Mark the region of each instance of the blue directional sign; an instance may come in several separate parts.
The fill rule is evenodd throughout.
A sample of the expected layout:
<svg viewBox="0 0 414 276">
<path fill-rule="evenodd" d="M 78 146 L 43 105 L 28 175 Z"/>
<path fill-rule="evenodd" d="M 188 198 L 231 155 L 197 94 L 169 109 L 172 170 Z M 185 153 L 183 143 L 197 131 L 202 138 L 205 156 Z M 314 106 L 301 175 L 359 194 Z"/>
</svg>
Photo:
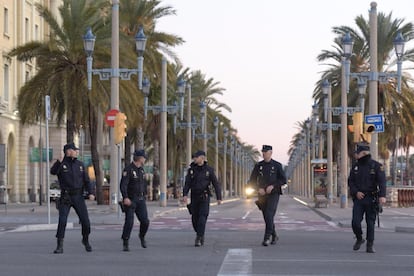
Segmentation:
<svg viewBox="0 0 414 276">
<path fill-rule="evenodd" d="M 365 118 L 365 123 L 367 124 L 371 124 L 375 126 L 375 132 L 384 132 L 384 122 L 383 115 L 381 114 L 375 114 L 371 115 L 366 115 Z"/>
</svg>

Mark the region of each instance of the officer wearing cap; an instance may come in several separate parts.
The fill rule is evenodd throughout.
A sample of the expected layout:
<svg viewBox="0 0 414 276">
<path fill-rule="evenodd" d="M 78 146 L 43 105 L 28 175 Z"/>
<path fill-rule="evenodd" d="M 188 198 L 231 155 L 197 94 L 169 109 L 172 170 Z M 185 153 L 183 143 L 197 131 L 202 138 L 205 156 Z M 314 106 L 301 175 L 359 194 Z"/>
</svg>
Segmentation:
<svg viewBox="0 0 414 276">
<path fill-rule="evenodd" d="M 68 143 L 63 147 L 64 157 L 62 161 L 57 160 L 51 167 L 50 172 L 53 175 L 57 175 L 61 191 L 61 196 L 58 200 L 59 218 L 58 226 L 56 235 L 57 241 L 57 247 L 54 253 L 59 254 L 63 253 L 63 243 L 68 215 L 72 206 L 74 208 L 79 218 L 82 228 L 82 242 L 88 252 L 93 251 L 89 241 L 90 227 L 90 223 L 87 209 L 83 195 L 83 191 L 87 189 L 90 201 L 95 199 L 89 179 L 88 174 L 83 163 L 77 159 L 79 147 L 78 149 L 74 143 Z"/>
<path fill-rule="evenodd" d="M 356 161 L 354 165 L 352 166 L 348 180 L 348 184 L 353 201 L 352 226 L 353 231 L 356 237 L 356 241 L 353 247 L 353 250 L 359 250 L 361 246 L 365 241 L 362 236 L 363 234 L 361 224 L 364 214 L 367 226 L 366 241 L 367 239 L 366 252 L 371 253 L 375 253 L 373 246 L 376 215 L 375 204 L 375 197 L 378 197 L 379 204 L 384 204 L 386 201 L 386 180 L 383 166 L 375 160 L 371 159 L 370 148 L 368 143 L 363 142 L 357 144 L 355 153 Z"/>
<path fill-rule="evenodd" d="M 146 205 L 147 185 L 144 179 L 144 171 L 143 166 L 146 160 L 146 155 L 144 150 L 136 150 L 133 154 L 133 160 L 123 171 L 120 186 L 120 190 L 122 194 L 123 200 L 122 202 L 125 207 L 125 221 L 122 234 L 123 246 L 123 251 L 129 251 L 129 240 L 134 222 L 134 214 L 136 215 L 140 223 L 139 238 L 143 248 L 147 247 L 145 236 L 149 227 L 150 222 L 148 218 L 147 206 Z"/>
<path fill-rule="evenodd" d="M 276 213 L 280 195 L 282 194 L 282 185 L 286 184 L 286 177 L 283 169 L 282 164 L 272 159 L 272 146 L 268 145 L 263 145 L 262 150 L 263 160 L 254 165 L 249 181 L 258 191 L 258 197 L 257 206 L 261 209 L 266 226 L 264 237 L 262 244 L 263 246 L 267 246 L 270 244 L 275 244 L 278 239 L 275 228 L 274 221 L 274 217 Z"/>
<path fill-rule="evenodd" d="M 221 204 L 222 197 L 221 194 L 221 188 L 219 184 L 213 168 L 207 165 L 205 158 L 205 152 L 200 150 L 194 154 L 193 162 L 190 166 L 187 173 L 183 190 L 183 200 L 185 204 L 187 204 L 189 191 L 191 190 L 191 203 L 190 208 L 192 216 L 192 222 L 193 228 L 196 233 L 195 246 L 198 247 L 204 245 L 204 237 L 206 224 L 209 213 L 209 207 L 211 194 L 210 189 L 210 184 L 213 185 L 216 195 L 218 204 Z"/>
</svg>

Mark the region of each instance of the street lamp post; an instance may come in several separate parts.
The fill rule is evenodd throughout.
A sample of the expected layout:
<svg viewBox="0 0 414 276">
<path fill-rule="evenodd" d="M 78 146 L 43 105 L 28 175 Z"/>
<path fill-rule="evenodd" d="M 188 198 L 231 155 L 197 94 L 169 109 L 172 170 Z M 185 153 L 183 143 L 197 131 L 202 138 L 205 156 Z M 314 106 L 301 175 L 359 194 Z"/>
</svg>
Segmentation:
<svg viewBox="0 0 414 276">
<path fill-rule="evenodd" d="M 370 19 L 370 71 L 366 72 L 350 73 L 350 62 L 349 60 L 352 54 L 353 41 L 349 33 L 345 35 L 342 42 L 344 53 L 346 69 L 346 79 L 345 83 L 346 85 L 345 90 L 349 92 L 349 82 L 350 78 L 354 78 L 358 80 L 358 86 L 364 87 L 368 81 L 369 83 L 369 114 L 374 115 L 378 113 L 378 82 L 382 83 L 386 83 L 389 78 L 397 78 L 397 92 L 401 94 L 402 62 L 404 51 L 405 40 L 400 32 L 397 35 L 393 42 L 395 51 L 397 58 L 397 73 L 382 72 L 378 72 L 377 33 L 377 17 L 376 2 L 371 2 Z M 371 138 L 371 154 L 374 159 L 378 159 L 378 136 L 376 132 L 373 132 Z"/>
<path fill-rule="evenodd" d="M 88 89 L 91 90 L 92 86 L 92 74 L 98 74 L 101 80 L 111 80 L 111 109 L 119 110 L 119 77 L 123 80 L 130 80 L 130 76 L 133 74 L 138 74 L 138 86 L 140 90 L 142 88 L 143 54 L 145 49 L 146 39 L 142 26 L 135 37 L 136 43 L 136 49 L 138 54 L 137 65 L 138 69 L 129 69 L 119 68 L 119 0 L 112 0 L 112 29 L 111 52 L 111 68 L 96 69 L 92 69 L 94 45 L 96 37 L 93 35 L 92 31 L 89 27 L 83 39 L 84 39 L 84 47 L 87 58 L 87 73 Z M 114 142 L 114 131 L 111 127 L 110 134 L 110 204 L 117 204 L 119 176 L 118 165 L 120 158 L 117 147 Z"/>
<path fill-rule="evenodd" d="M 227 156 L 226 158 L 227 152 L 227 142 L 228 128 L 226 127 L 223 128 L 223 133 L 224 139 L 223 143 L 219 143 L 218 134 L 219 121 L 218 117 L 215 117 L 213 124 L 214 124 L 215 130 L 215 146 L 216 144 L 215 151 L 215 171 L 217 175 L 218 173 L 218 168 L 219 152 L 219 148 L 223 147 L 223 162 L 222 179 L 221 179 L 223 194 L 223 199 L 225 196 L 227 187 L 226 186 L 226 162 Z"/>
<path fill-rule="evenodd" d="M 153 111 L 154 115 L 160 113 L 161 120 L 160 129 L 160 194 L 160 207 L 167 207 L 167 198 L 166 194 L 167 190 L 167 113 L 176 114 L 180 109 L 182 119 L 183 115 L 183 99 L 185 91 L 185 81 L 181 79 L 177 82 L 178 86 L 177 94 L 180 98 L 180 106 L 176 105 L 170 106 L 167 105 L 167 61 L 164 56 L 162 60 L 161 77 L 161 106 L 148 106 L 148 98 L 150 90 L 150 81 L 146 78 L 144 79 L 142 92 L 144 93 L 144 113 L 146 119 L 147 111 L 149 110 Z"/>
</svg>

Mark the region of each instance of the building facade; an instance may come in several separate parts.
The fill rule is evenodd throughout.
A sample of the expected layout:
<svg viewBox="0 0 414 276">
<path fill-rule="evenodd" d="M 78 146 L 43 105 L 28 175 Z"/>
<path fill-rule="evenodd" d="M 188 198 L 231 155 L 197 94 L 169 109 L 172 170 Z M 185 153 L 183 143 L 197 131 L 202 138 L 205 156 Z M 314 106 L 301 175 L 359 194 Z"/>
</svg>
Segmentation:
<svg viewBox="0 0 414 276">
<path fill-rule="evenodd" d="M 39 3 L 49 8 L 58 18 L 58 7 L 62 4 L 63 0 L 0 0 L 0 107 L 0 203 L 17 202 L 34 202 L 45 201 L 47 196 L 46 179 L 50 165 L 45 162 L 46 147 L 45 138 L 46 129 L 45 122 L 39 122 L 34 125 L 21 126 L 17 106 L 17 99 L 20 89 L 36 72 L 36 61 L 20 62 L 15 57 L 11 57 L 7 54 L 14 48 L 30 41 L 46 39 L 49 33 L 49 29 L 37 11 L 35 5 Z M 52 149 L 52 158 L 61 158 L 61 149 L 66 140 L 66 128 L 59 128 L 50 120 L 49 125 L 49 145 Z"/>
</svg>

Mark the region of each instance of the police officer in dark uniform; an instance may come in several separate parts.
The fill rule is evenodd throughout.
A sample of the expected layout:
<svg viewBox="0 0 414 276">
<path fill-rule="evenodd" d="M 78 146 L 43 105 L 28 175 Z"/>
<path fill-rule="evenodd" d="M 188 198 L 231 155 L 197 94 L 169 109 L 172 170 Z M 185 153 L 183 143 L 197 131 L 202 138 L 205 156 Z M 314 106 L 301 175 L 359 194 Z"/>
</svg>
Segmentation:
<svg viewBox="0 0 414 276">
<path fill-rule="evenodd" d="M 140 223 L 140 227 L 139 236 L 142 248 L 146 248 L 147 244 L 145 238 L 150 222 L 148 218 L 147 206 L 146 205 L 147 185 L 144 179 L 144 170 L 143 166 L 146 159 L 146 155 L 144 150 L 136 150 L 133 155 L 133 161 L 123 171 L 120 187 L 123 199 L 123 203 L 125 207 L 125 223 L 124 223 L 122 236 L 123 242 L 123 251 L 129 251 L 129 245 L 128 243 L 134 222 L 134 214 L 136 215 Z"/>
<path fill-rule="evenodd" d="M 268 145 L 263 145 L 262 150 L 263 160 L 257 163 L 254 167 L 249 180 L 253 187 L 256 187 L 258 191 L 258 200 L 256 203 L 260 209 L 261 209 L 266 226 L 265 230 L 264 239 L 262 243 L 263 246 L 267 246 L 270 244 L 275 244 L 278 239 L 275 228 L 274 220 L 280 196 L 282 193 L 282 185 L 286 184 L 286 177 L 282 167 L 282 164 L 272 159 L 272 146 Z"/>
<path fill-rule="evenodd" d="M 218 204 L 221 204 L 222 197 L 221 194 L 221 188 L 219 184 L 213 168 L 207 165 L 205 158 L 205 152 L 200 150 L 194 154 L 193 162 L 191 163 L 187 173 L 183 190 L 183 200 L 185 204 L 188 202 L 188 194 L 191 189 L 191 201 L 190 208 L 192 216 L 192 223 L 194 230 L 196 233 L 195 246 L 198 247 L 204 245 L 204 237 L 207 219 L 209 214 L 209 207 L 211 194 L 210 189 L 210 184 L 213 185 L 216 195 Z"/>
<path fill-rule="evenodd" d="M 383 205 L 386 201 L 386 180 L 383 166 L 379 163 L 371 159 L 369 144 L 363 142 L 357 144 L 355 154 L 357 160 L 350 170 L 350 174 L 348 180 L 348 184 L 353 201 L 352 226 L 353 231 L 356 237 L 356 241 L 353 247 L 353 250 L 359 250 L 361 246 L 365 241 L 362 236 L 363 235 L 361 224 L 364 214 L 367 226 L 367 232 L 366 237 L 367 243 L 366 248 L 366 252 L 371 253 L 375 253 L 373 246 L 376 215 L 376 197 L 378 197 L 378 203 Z"/>
<path fill-rule="evenodd" d="M 58 203 L 59 215 L 59 219 L 56 237 L 57 239 L 57 247 L 54 253 L 59 254 L 63 253 L 63 243 L 68 215 L 72 206 L 74 208 L 79 218 L 82 228 L 82 242 L 88 252 L 92 251 L 92 248 L 89 242 L 90 227 L 90 223 L 87 209 L 83 195 L 83 191 L 87 189 L 90 201 L 95 199 L 94 195 L 89 184 L 89 178 L 83 162 L 77 160 L 78 150 L 74 143 L 69 143 L 64 146 L 63 151 L 65 155 L 62 161 L 57 160 L 50 169 L 50 173 L 53 175 L 57 175 L 61 191 L 61 196 Z"/>
</svg>

